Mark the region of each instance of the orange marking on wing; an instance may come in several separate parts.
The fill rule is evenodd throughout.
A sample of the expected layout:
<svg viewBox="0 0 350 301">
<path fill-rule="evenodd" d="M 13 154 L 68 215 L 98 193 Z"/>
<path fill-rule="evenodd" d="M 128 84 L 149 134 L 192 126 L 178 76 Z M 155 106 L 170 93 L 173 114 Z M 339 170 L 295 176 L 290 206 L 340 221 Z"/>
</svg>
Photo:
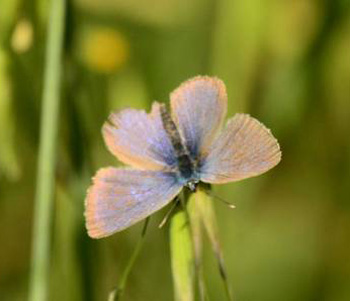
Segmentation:
<svg viewBox="0 0 350 301">
<path fill-rule="evenodd" d="M 86 221 L 86 226 L 88 234 L 91 238 L 99 238 L 104 237 L 109 234 L 104 230 L 104 224 L 102 219 L 96 218 L 97 208 L 97 202 L 99 199 L 98 194 L 99 190 L 99 181 L 102 176 L 108 174 L 108 168 L 101 168 L 93 178 L 93 182 L 92 186 L 88 189 L 87 194 L 85 201 L 85 213 L 84 213 Z"/>
</svg>

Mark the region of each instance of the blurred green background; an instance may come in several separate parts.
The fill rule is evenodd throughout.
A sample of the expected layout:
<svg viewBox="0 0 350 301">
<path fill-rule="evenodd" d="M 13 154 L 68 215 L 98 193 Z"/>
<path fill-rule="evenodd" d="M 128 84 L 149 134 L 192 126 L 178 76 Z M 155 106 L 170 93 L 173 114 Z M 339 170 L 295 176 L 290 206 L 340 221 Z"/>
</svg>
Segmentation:
<svg viewBox="0 0 350 301">
<path fill-rule="evenodd" d="M 281 163 L 265 175 L 236 183 L 214 187 L 215 193 L 238 206 L 233 211 L 219 203 L 215 204 L 230 281 L 238 301 L 350 301 L 350 2 L 346 0 L 147 0 L 75 0 L 68 1 L 58 142 L 50 279 L 50 300 L 105 300 L 108 293 L 117 283 L 141 230 L 140 224 L 109 238 L 96 241 L 89 239 L 84 228 L 83 203 L 91 178 L 99 167 L 120 164 L 106 149 L 101 136 L 101 127 L 110 111 L 130 106 L 149 110 L 153 100 L 168 102 L 168 94 L 183 81 L 198 74 L 216 75 L 226 83 L 229 99 L 229 117 L 238 112 L 248 112 L 269 127 L 280 142 L 283 155 Z M 33 205 L 38 154 L 45 43 L 48 18 L 48 3 L 44 0 L 1 0 L 0 13 L 0 300 L 26 300 L 28 293 Z M 168 209 L 164 209 L 152 217 L 145 245 L 128 282 L 124 300 L 173 300 L 167 227 L 159 231 L 157 226 Z M 223 300 L 223 289 L 209 243 L 205 247 L 205 274 L 212 300 Z"/>
</svg>

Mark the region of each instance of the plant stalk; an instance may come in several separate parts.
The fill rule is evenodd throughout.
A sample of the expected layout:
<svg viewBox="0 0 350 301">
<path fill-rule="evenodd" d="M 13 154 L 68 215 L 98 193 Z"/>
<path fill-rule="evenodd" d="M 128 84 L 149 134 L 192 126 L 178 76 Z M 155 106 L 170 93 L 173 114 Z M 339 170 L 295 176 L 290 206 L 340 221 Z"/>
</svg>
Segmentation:
<svg viewBox="0 0 350 301">
<path fill-rule="evenodd" d="M 138 242 L 124 271 L 119 284 L 117 288 L 109 294 L 108 301 L 120 301 L 124 292 L 128 277 L 136 260 L 137 259 L 142 248 L 145 240 L 145 237 L 150 218 L 151 217 L 147 217 L 144 223 L 143 230 L 142 228 L 141 236 Z"/>
<path fill-rule="evenodd" d="M 32 256 L 29 293 L 29 301 L 44 301 L 48 299 L 49 274 L 50 258 L 50 238 L 52 219 L 52 212 L 54 193 L 54 178 L 56 162 L 56 146 L 58 127 L 61 73 L 63 45 L 64 41 L 65 0 L 51 0 L 51 4 L 47 36 L 47 45 L 45 57 L 44 83 L 43 87 L 41 119 L 40 142 L 38 159 L 36 191 L 34 213 L 34 220 L 32 242 Z"/>
</svg>

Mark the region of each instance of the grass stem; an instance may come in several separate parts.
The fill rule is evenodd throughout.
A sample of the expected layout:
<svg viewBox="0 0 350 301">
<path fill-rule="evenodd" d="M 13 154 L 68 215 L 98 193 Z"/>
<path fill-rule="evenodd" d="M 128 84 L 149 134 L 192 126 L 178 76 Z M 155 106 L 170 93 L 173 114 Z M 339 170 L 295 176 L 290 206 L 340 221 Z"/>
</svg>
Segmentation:
<svg viewBox="0 0 350 301">
<path fill-rule="evenodd" d="M 121 278 L 120 282 L 117 288 L 109 294 L 108 301 L 119 301 L 121 298 L 125 288 L 127 281 L 128 277 L 135 262 L 143 246 L 146 232 L 150 218 L 151 217 L 147 217 L 144 223 L 143 230 L 142 228 L 141 236 L 134 250 Z"/>
<path fill-rule="evenodd" d="M 174 287 L 175 301 L 191 301 L 195 300 L 195 262 L 191 228 L 189 217 L 186 206 L 187 206 L 187 196 L 183 195 L 180 199 L 182 204 L 177 212 L 171 217 L 170 226 L 170 239 L 171 261 L 172 272 Z"/>
<path fill-rule="evenodd" d="M 60 90 L 62 58 L 64 34 L 65 8 L 65 0 L 51 0 L 51 4 L 49 22 L 47 36 L 47 45 L 45 59 L 45 65 L 41 117 L 40 142 L 38 159 L 37 180 L 34 213 L 34 221 L 32 243 L 32 256 L 30 280 L 29 295 L 29 300 L 34 301 L 44 301 L 48 299 L 49 274 L 50 256 L 50 232 L 52 221 L 52 209 L 54 193 L 54 179 L 56 160 L 56 146 L 58 127 Z"/>
</svg>

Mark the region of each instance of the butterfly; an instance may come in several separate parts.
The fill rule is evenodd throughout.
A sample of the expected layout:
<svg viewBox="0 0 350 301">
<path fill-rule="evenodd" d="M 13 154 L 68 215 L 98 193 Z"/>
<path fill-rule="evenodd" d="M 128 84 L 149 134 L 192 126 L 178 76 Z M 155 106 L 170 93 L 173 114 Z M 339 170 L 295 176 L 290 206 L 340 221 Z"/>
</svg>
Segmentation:
<svg viewBox="0 0 350 301">
<path fill-rule="evenodd" d="M 140 221 L 170 203 L 185 186 L 194 192 L 199 182 L 219 184 L 240 180 L 261 174 L 278 164 L 281 158 L 281 152 L 278 142 L 264 125 L 254 118 L 246 114 L 237 114 L 227 122 L 226 126 L 221 130 L 227 110 L 227 95 L 224 83 L 216 77 L 198 76 L 184 82 L 170 94 L 170 114 L 165 105 L 154 101 L 150 114 L 142 110 L 127 109 L 111 114 L 103 126 L 102 132 L 107 148 L 122 162 L 132 167 L 117 168 L 109 167 L 100 169 L 93 178 L 93 183 L 88 190 L 85 202 L 85 211 L 86 225 L 89 236 L 93 238 L 102 238 L 125 229 Z"/>
</svg>

